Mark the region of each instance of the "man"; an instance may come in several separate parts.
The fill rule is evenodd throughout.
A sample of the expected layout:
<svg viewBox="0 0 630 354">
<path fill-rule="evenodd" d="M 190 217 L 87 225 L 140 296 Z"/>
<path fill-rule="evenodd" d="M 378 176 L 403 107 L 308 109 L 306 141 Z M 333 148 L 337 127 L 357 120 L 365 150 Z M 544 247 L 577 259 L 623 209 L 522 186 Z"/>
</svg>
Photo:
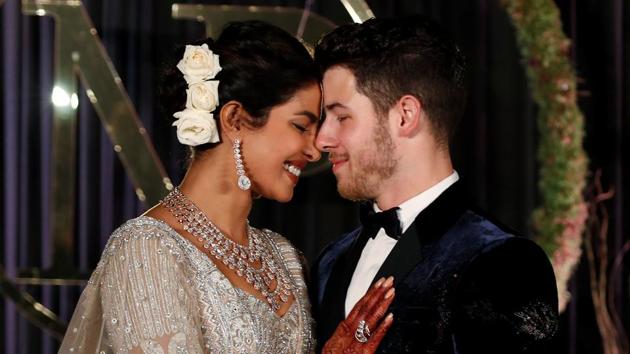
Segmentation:
<svg viewBox="0 0 630 354">
<path fill-rule="evenodd" d="M 399 19 L 373 19 L 363 23 L 339 27 L 323 39 L 316 49 L 315 60 L 322 69 L 325 117 L 316 140 L 317 148 L 329 153 L 339 192 L 344 198 L 365 202 L 361 207 L 361 227 L 333 242 L 322 253 L 314 269 L 315 284 L 311 287 L 319 340 L 322 344 L 375 280 L 385 276 L 394 276 L 396 296 L 390 308 L 395 321 L 379 347 L 381 353 L 546 353 L 557 330 L 557 296 L 553 271 L 545 254 L 538 246 L 491 221 L 466 203 L 458 176 L 452 165 L 448 146 L 464 109 L 465 97 L 463 58 L 456 46 L 432 23 L 418 16 Z M 357 341 L 370 340 L 363 322 L 356 330 Z"/>
</svg>

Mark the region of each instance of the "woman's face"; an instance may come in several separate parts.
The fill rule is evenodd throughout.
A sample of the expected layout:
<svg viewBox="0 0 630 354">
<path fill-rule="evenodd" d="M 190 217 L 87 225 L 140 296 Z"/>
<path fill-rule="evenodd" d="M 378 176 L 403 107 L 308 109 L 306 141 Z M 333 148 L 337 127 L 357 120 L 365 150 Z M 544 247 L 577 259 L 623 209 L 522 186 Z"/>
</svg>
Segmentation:
<svg viewBox="0 0 630 354">
<path fill-rule="evenodd" d="M 318 161 L 320 154 L 314 145 L 314 141 L 320 112 L 321 93 L 319 85 L 313 84 L 296 92 L 294 96 L 288 101 L 271 109 L 267 122 L 262 128 L 252 129 L 245 129 L 242 136 L 242 154 L 246 172 L 252 182 L 253 191 L 267 198 L 283 202 L 289 201 L 293 195 L 293 190 L 298 181 L 300 173 L 308 162 Z"/>
</svg>

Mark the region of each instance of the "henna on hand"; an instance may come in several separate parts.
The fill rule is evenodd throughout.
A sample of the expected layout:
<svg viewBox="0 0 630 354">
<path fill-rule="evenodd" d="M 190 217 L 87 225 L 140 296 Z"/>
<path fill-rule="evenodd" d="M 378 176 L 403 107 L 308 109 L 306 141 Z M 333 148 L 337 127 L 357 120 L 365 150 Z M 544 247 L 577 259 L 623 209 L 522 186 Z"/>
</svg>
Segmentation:
<svg viewBox="0 0 630 354">
<path fill-rule="evenodd" d="M 340 323 L 337 327 L 331 338 L 325 343 L 322 354 L 370 354 L 376 352 L 377 348 L 393 322 L 393 315 L 391 313 L 384 318 L 383 317 L 394 298 L 395 292 L 393 286 L 393 277 L 390 277 L 386 280 L 381 278 L 357 303 L 349 314 L 347 318 Z M 363 343 L 360 342 L 354 337 L 360 320 L 364 320 L 370 329 L 375 328 L 372 333 L 367 342 Z"/>
</svg>

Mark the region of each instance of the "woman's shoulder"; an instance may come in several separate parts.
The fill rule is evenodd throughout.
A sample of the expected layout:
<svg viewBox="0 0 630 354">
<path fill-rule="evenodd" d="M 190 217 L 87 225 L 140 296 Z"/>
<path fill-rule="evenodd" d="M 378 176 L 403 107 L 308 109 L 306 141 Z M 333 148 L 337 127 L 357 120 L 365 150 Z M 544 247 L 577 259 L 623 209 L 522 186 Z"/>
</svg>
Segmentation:
<svg viewBox="0 0 630 354">
<path fill-rule="evenodd" d="M 170 256 L 177 262 L 181 262 L 185 255 L 185 244 L 183 240 L 173 228 L 163 221 L 146 216 L 139 216 L 126 222 L 113 231 L 104 249 L 99 266 L 113 258 L 122 259 L 127 256 L 133 255 L 137 256 L 144 255 L 160 255 L 164 253 L 167 257 Z"/>
<path fill-rule="evenodd" d="M 165 222 L 148 216 L 140 216 L 133 219 L 130 219 L 113 231 L 108 242 L 108 246 L 113 243 L 134 243 L 150 241 L 172 240 L 176 239 L 177 232 Z"/>
</svg>

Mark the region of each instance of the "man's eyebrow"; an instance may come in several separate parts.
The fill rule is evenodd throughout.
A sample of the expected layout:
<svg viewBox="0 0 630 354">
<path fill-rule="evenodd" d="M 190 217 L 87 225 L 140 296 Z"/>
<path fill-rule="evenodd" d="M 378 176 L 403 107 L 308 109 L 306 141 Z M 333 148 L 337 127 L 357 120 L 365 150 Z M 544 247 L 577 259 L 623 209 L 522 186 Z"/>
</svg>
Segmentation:
<svg viewBox="0 0 630 354">
<path fill-rule="evenodd" d="M 346 106 L 341 103 L 337 102 L 334 102 L 325 106 L 326 110 L 331 110 L 337 108 L 347 108 Z"/>
<path fill-rule="evenodd" d="M 310 122 L 313 123 L 319 121 L 319 117 L 311 112 L 304 110 L 306 111 L 296 112 L 295 115 L 303 115 L 309 118 Z"/>
</svg>

